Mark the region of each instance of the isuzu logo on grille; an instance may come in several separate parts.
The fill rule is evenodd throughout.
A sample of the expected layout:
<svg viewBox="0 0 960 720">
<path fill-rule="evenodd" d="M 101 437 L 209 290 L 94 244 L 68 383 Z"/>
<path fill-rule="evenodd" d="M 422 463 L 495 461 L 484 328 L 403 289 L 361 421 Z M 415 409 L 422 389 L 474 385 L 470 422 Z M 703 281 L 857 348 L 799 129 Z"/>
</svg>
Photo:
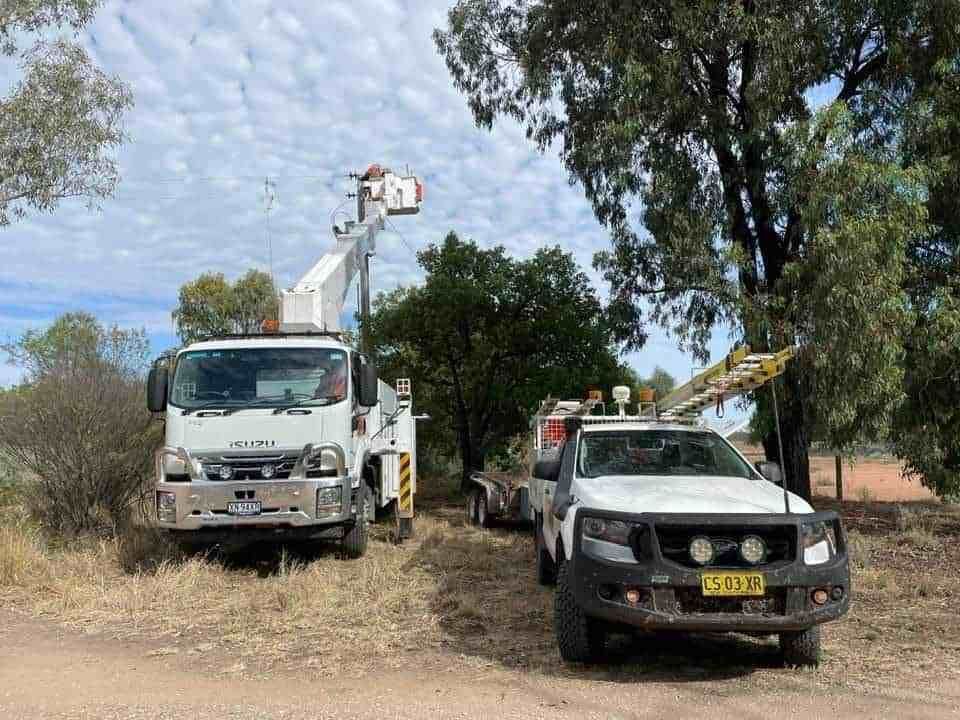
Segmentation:
<svg viewBox="0 0 960 720">
<path fill-rule="evenodd" d="M 233 448 L 246 448 L 251 449 L 276 447 L 276 441 L 264 440 L 239 440 L 237 441 L 231 441 L 228 443 L 228 447 Z"/>
</svg>

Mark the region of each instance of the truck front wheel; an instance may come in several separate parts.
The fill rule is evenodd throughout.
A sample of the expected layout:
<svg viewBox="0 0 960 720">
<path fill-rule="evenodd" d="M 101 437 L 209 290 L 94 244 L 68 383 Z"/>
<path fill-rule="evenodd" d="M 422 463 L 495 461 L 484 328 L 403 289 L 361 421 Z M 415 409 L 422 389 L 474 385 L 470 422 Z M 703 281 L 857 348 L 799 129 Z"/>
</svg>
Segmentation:
<svg viewBox="0 0 960 720">
<path fill-rule="evenodd" d="M 371 494 L 366 485 L 362 485 L 363 489 L 363 495 L 362 506 L 357 508 L 357 513 L 355 523 L 346 533 L 341 540 L 341 548 L 345 557 L 352 559 L 360 558 L 365 554 L 368 542 L 368 521 L 367 517 L 369 506 L 372 501 Z"/>
<path fill-rule="evenodd" d="M 561 549 L 558 544 L 558 555 L 559 565 L 554 605 L 555 615 L 554 621 L 556 638 L 563 661 L 571 662 L 592 663 L 602 658 L 606 642 L 606 632 L 601 621 L 587 616 L 577 603 L 572 589 L 568 563 L 561 556 Z"/>
<path fill-rule="evenodd" d="M 784 664 L 788 666 L 817 666 L 820 660 L 821 644 L 820 626 L 815 626 L 799 632 L 785 632 L 779 634 L 779 643 L 781 650 Z"/>
</svg>

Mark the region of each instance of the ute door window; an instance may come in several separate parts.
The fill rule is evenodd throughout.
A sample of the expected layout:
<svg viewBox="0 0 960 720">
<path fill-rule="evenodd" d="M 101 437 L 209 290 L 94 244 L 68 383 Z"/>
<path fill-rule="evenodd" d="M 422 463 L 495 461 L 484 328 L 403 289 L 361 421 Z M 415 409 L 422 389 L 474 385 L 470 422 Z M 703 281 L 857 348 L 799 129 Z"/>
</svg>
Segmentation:
<svg viewBox="0 0 960 720">
<path fill-rule="evenodd" d="M 256 407 L 272 408 L 290 405 L 318 406 L 329 405 L 345 400 L 347 393 L 347 354 L 342 350 L 326 348 L 239 348 L 234 349 L 189 351 L 179 356 L 171 394 L 171 404 L 184 409 Z"/>
</svg>

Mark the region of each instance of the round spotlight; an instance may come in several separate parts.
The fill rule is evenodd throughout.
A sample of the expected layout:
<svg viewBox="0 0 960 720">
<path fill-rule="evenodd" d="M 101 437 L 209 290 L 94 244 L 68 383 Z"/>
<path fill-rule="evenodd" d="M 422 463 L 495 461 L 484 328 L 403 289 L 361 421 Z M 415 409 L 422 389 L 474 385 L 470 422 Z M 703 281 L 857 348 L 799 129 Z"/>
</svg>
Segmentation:
<svg viewBox="0 0 960 720">
<path fill-rule="evenodd" d="M 635 605 L 639 603 L 641 599 L 641 594 L 639 590 L 634 588 L 632 588 L 625 591 L 625 598 L 629 604 Z"/>
<path fill-rule="evenodd" d="M 223 480 L 227 481 L 232 479 L 234 475 L 234 470 L 232 466 L 225 464 L 220 466 L 219 473 L 219 477 Z"/>
<path fill-rule="evenodd" d="M 766 548 L 763 541 L 759 536 L 751 535 L 743 538 L 740 545 L 740 553 L 742 558 L 747 562 L 754 565 L 758 564 L 763 561 L 766 554 Z"/>
<path fill-rule="evenodd" d="M 715 552 L 713 545 L 709 538 L 699 536 L 693 538 L 690 543 L 689 550 L 690 557 L 696 562 L 701 565 L 707 565 L 713 560 Z"/>
<path fill-rule="evenodd" d="M 273 478 L 276 474 L 276 469 L 275 465 L 271 464 L 266 464 L 261 467 L 260 472 L 263 478 L 268 480 Z"/>
<path fill-rule="evenodd" d="M 827 602 L 828 598 L 828 592 L 824 589 L 820 588 L 813 591 L 812 596 L 813 602 L 818 605 L 823 605 Z"/>
</svg>

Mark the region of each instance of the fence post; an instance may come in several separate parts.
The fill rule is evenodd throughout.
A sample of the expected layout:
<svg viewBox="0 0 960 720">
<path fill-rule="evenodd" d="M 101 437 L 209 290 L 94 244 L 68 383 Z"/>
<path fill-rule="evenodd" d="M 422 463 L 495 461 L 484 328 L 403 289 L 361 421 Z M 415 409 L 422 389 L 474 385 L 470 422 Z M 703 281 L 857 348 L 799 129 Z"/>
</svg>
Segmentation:
<svg viewBox="0 0 960 720">
<path fill-rule="evenodd" d="M 839 455 L 835 455 L 835 470 L 836 492 L 836 497 L 838 501 L 843 501 L 842 461 L 842 457 Z"/>
</svg>

